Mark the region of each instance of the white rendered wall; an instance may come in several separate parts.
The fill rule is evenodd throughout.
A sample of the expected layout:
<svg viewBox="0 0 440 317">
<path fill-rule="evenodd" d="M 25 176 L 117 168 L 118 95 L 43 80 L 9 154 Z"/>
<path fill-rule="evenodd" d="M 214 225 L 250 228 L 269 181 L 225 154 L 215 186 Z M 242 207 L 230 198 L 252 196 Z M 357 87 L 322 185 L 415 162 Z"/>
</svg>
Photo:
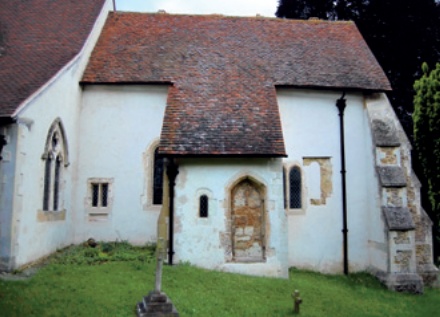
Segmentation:
<svg viewBox="0 0 440 317">
<path fill-rule="evenodd" d="M 15 156 L 17 152 L 16 149 L 17 131 L 18 129 L 16 124 L 11 124 L 1 128 L 0 133 L 5 136 L 6 143 L 1 152 L 2 159 L 0 163 L 0 173 L 1 177 L 0 182 L 0 271 L 8 271 L 12 270 L 15 263 L 13 248 L 13 244 L 12 237 L 15 236 L 14 232 L 16 227 L 13 223 L 13 210 L 15 179 L 14 180 L 16 165 L 16 161 Z"/>
<path fill-rule="evenodd" d="M 13 220 L 12 255 L 15 259 L 14 268 L 30 262 L 72 243 L 74 226 L 72 220 L 72 215 L 75 211 L 71 203 L 74 189 L 78 126 L 78 118 L 82 92 L 79 83 L 91 52 L 102 28 L 111 4 L 110 0 L 104 7 L 81 53 L 76 57 L 49 81 L 20 106 L 14 116 L 18 123 L 18 127 L 14 197 L 13 210 Z M 66 211 L 66 220 L 50 221 L 41 222 L 37 220 L 37 212 L 42 210 L 43 196 L 44 163 L 42 159 L 49 130 L 52 124 L 57 118 L 61 119 L 65 132 L 68 145 L 70 165 L 63 170 L 63 182 L 61 186 L 63 207 Z"/>
<path fill-rule="evenodd" d="M 156 240 L 157 221 L 161 206 L 152 206 L 148 189 L 152 169 L 150 157 L 159 138 L 166 105 L 168 86 L 135 86 L 117 85 L 111 86 L 99 85 L 85 87 L 81 110 L 80 141 L 78 154 L 77 187 L 75 202 L 76 215 L 75 220 L 76 229 L 75 236 L 75 242 L 80 242 L 92 237 L 97 240 L 127 240 L 133 243 L 142 244 Z M 94 217 L 90 216 L 92 209 L 88 200 L 88 182 L 89 178 L 112 179 L 111 207 L 107 217 Z"/>
<path fill-rule="evenodd" d="M 343 271 L 342 203 L 339 112 L 335 105 L 337 99 L 341 97 L 341 92 L 322 92 L 292 89 L 279 89 L 277 92 L 286 149 L 288 156 L 282 161 L 286 167 L 297 165 L 302 169 L 303 181 L 303 205 L 301 209 L 287 209 L 289 234 L 288 243 L 289 265 L 329 273 L 338 273 Z M 348 228 L 348 259 L 350 272 L 368 269 L 373 261 L 370 257 L 370 248 L 384 242 L 383 223 L 379 221 L 381 213 L 377 179 L 375 175 L 373 149 L 370 130 L 362 94 L 349 94 L 345 97 L 347 106 L 344 113 Z M 315 183 L 320 180 L 319 169 L 313 170 L 313 165 L 305 166 L 304 159 L 315 159 L 322 158 L 330 161 L 332 190 L 323 204 L 312 204 L 311 200 L 321 191 L 320 184 Z M 375 236 L 371 238 L 373 231 Z M 383 260 L 385 264 L 386 255 Z"/>
<path fill-rule="evenodd" d="M 283 207 L 282 174 L 281 159 L 232 159 L 206 158 L 204 159 L 178 159 L 179 173 L 176 180 L 175 197 L 175 262 L 188 261 L 195 265 L 211 269 L 255 275 L 286 277 L 288 273 L 286 240 L 287 236 L 286 216 Z M 259 263 L 241 263 L 226 260 L 225 249 L 226 240 L 231 238 L 227 233 L 231 228 L 226 228 L 228 213 L 231 207 L 230 192 L 234 183 L 246 175 L 265 186 L 267 194 L 265 205 L 268 224 L 266 255 L 266 261 Z M 208 218 L 200 218 L 198 207 L 199 196 L 205 194 L 209 199 L 209 213 Z"/>
</svg>

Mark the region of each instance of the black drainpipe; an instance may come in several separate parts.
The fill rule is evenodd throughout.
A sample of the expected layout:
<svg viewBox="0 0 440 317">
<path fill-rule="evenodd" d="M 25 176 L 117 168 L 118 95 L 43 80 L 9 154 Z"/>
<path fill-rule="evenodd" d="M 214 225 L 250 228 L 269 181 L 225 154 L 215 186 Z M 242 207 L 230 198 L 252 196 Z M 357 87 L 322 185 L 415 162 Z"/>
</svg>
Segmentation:
<svg viewBox="0 0 440 317">
<path fill-rule="evenodd" d="M 178 167 L 173 158 L 169 158 L 167 166 L 167 170 L 166 170 L 169 182 L 169 236 L 168 259 L 168 264 L 173 266 L 174 244 L 174 195 L 175 181 L 177 176 L 179 172 Z"/>
<path fill-rule="evenodd" d="M 345 92 L 343 92 L 341 98 L 336 101 L 336 105 L 339 111 L 340 123 L 340 135 L 341 169 L 342 191 L 342 199 L 343 211 L 342 209 L 343 217 L 343 227 L 342 231 L 343 235 L 343 266 L 344 274 L 347 275 L 348 273 L 348 239 L 347 216 L 347 208 L 346 185 L 346 180 L 345 157 L 345 152 L 344 129 L 344 110 L 346 106 Z"/>
</svg>

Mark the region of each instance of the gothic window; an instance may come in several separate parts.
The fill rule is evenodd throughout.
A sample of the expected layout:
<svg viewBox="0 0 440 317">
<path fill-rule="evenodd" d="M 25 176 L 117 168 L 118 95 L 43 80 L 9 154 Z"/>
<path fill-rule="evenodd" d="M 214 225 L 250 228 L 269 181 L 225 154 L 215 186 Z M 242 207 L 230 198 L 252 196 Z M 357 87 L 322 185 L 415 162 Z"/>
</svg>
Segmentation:
<svg viewBox="0 0 440 317">
<path fill-rule="evenodd" d="M 67 167 L 67 146 L 61 122 L 58 118 L 52 125 L 49 130 L 46 142 L 45 151 L 42 157 L 44 161 L 43 199 L 43 211 L 58 211 L 62 209 L 62 187 L 63 167 Z"/>
<path fill-rule="evenodd" d="M 59 204 L 59 195 L 60 183 L 61 163 L 61 158 L 62 157 L 58 156 L 55 161 L 55 167 L 54 182 L 53 201 L 53 210 L 58 210 Z"/>
<path fill-rule="evenodd" d="M 208 216 L 209 205 L 208 204 L 208 196 L 206 195 L 201 195 L 199 199 L 199 216 L 202 218 L 207 218 Z"/>
<path fill-rule="evenodd" d="M 45 162 L 45 167 L 44 184 L 43 203 L 43 210 L 49 210 L 49 205 L 51 189 L 51 169 L 52 161 L 50 157 L 48 157 Z"/>
<path fill-rule="evenodd" d="M 159 148 L 157 147 L 154 152 L 153 175 L 152 193 L 153 197 L 152 198 L 153 205 L 158 205 L 162 204 L 163 190 L 163 173 L 164 169 L 163 165 L 163 158 L 159 156 L 158 151 Z"/>
<path fill-rule="evenodd" d="M 299 168 L 300 167 L 295 166 L 290 169 L 288 177 L 289 193 L 288 205 L 290 209 L 295 209 L 302 208 L 302 190 L 301 172 Z"/>
</svg>

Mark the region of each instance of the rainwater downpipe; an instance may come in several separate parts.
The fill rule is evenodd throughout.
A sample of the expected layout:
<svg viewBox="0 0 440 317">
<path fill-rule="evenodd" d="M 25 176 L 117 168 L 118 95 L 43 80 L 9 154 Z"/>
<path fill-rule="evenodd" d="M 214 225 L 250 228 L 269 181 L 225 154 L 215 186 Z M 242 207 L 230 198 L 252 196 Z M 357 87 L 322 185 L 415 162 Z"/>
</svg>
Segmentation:
<svg viewBox="0 0 440 317">
<path fill-rule="evenodd" d="M 347 216 L 347 208 L 346 185 L 346 178 L 345 155 L 345 151 L 344 128 L 344 111 L 346 107 L 346 99 L 344 99 L 345 93 L 344 91 L 342 95 L 336 102 L 336 105 L 339 111 L 340 123 L 340 145 L 341 167 L 341 173 L 342 195 L 342 206 L 343 226 L 342 230 L 343 236 L 343 270 L 345 275 L 349 274 L 348 265 L 348 239 Z"/>
<path fill-rule="evenodd" d="M 167 170 L 166 170 L 169 182 L 169 235 L 168 258 L 168 264 L 173 266 L 174 244 L 174 198 L 175 184 L 176 178 L 179 172 L 178 170 L 178 166 L 173 158 L 169 158 L 167 166 Z"/>
</svg>

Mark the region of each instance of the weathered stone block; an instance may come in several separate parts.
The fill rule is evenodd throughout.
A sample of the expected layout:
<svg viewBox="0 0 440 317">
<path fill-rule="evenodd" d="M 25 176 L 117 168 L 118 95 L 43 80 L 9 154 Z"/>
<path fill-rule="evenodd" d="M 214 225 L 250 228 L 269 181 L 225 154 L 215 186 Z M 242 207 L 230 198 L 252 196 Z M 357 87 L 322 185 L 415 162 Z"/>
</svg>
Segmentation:
<svg viewBox="0 0 440 317">
<path fill-rule="evenodd" d="M 383 187 L 404 187 L 408 184 L 407 183 L 404 171 L 401 167 L 395 166 L 381 166 L 376 168 L 379 175 L 380 182 Z"/>
<path fill-rule="evenodd" d="M 170 300 L 165 293 L 156 291 L 151 291 L 148 295 L 143 298 L 143 301 L 138 303 L 136 309 L 137 317 L 178 317 L 179 315 L 176 309 Z"/>
<path fill-rule="evenodd" d="M 389 274 L 385 283 L 389 289 L 394 290 L 398 292 L 406 292 L 416 294 L 423 294 L 424 286 L 422 278 L 418 274 L 414 274 L 410 273 L 411 274 Z"/>
<path fill-rule="evenodd" d="M 391 231 L 396 230 L 394 231 L 399 231 L 414 230 L 415 226 L 408 208 L 400 207 L 382 207 L 382 210 L 385 217 L 388 228 Z"/>
<path fill-rule="evenodd" d="M 383 121 L 378 119 L 372 120 L 372 126 L 373 134 L 376 146 L 389 147 L 393 147 L 400 146 L 400 141 L 397 132 L 397 130 L 393 123 Z"/>
</svg>

